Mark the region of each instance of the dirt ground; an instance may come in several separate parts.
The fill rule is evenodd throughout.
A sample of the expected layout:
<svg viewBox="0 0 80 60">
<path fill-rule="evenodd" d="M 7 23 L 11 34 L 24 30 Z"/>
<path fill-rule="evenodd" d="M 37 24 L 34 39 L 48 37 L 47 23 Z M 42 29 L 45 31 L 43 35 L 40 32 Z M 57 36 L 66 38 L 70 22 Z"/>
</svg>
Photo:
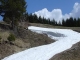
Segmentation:
<svg viewBox="0 0 80 60">
<path fill-rule="evenodd" d="M 0 38 L 1 36 L 0 45 L 0 60 L 3 58 L 15 53 L 17 53 L 26 49 L 27 49 L 38 46 L 49 44 L 53 42 L 56 42 L 50 38 L 45 34 L 40 34 L 33 32 L 32 32 L 28 30 L 24 31 L 27 33 L 23 34 L 25 33 L 21 34 L 24 36 L 25 34 L 25 38 L 18 37 L 17 36 L 15 41 L 11 41 L 11 42 L 7 40 L 9 39 L 7 39 L 10 33 L 13 33 L 9 30 L 5 30 L 0 28 Z"/>
</svg>

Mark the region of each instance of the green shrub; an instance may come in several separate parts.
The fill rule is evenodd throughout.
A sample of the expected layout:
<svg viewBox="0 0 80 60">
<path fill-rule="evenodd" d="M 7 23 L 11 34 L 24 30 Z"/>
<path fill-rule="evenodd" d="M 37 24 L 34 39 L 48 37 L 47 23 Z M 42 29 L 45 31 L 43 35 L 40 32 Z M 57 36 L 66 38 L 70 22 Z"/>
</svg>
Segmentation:
<svg viewBox="0 0 80 60">
<path fill-rule="evenodd" d="M 10 41 L 15 41 L 15 36 L 12 34 L 10 34 L 7 39 Z"/>
</svg>

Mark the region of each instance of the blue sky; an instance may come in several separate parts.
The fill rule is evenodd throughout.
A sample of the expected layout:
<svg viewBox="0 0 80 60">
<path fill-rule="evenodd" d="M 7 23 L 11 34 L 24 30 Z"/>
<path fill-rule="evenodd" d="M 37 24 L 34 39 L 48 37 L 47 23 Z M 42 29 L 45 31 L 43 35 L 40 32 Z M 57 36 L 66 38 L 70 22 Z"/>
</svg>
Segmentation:
<svg viewBox="0 0 80 60">
<path fill-rule="evenodd" d="M 27 9 L 28 13 L 35 13 L 33 12 L 38 11 L 44 8 L 46 8 L 50 11 L 52 11 L 54 9 L 61 9 L 63 13 L 63 14 L 68 13 L 70 13 L 73 8 L 73 6 L 77 1 L 79 4 L 80 0 L 26 0 L 28 5 Z"/>
<path fill-rule="evenodd" d="M 80 0 L 32 0 L 34 1 L 30 0 L 26 0 L 28 5 L 27 10 L 28 13 L 32 13 L 37 15 L 39 17 L 40 16 L 46 18 L 50 18 L 50 20 L 53 20 L 54 19 L 59 22 L 60 20 L 61 22 L 63 18 L 64 19 L 66 20 L 66 19 L 71 17 L 76 18 L 80 17 Z"/>
<path fill-rule="evenodd" d="M 46 18 L 50 18 L 50 20 L 54 19 L 58 21 L 62 20 L 64 17 L 64 19 L 72 17 L 76 18 L 80 17 L 80 0 L 26 0 L 28 7 L 27 5 L 27 9 L 26 9 L 28 13 L 33 13 L 37 15 L 38 16 L 40 16 Z M 1 16 L 0 19 L 1 21 Z"/>
</svg>

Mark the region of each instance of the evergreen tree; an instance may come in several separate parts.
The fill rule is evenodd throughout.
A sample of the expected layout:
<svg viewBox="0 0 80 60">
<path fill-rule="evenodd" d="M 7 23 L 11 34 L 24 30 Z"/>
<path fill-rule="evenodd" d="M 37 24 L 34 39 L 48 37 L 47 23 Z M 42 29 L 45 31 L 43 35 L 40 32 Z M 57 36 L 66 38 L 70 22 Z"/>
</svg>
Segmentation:
<svg viewBox="0 0 80 60">
<path fill-rule="evenodd" d="M 67 25 L 65 23 L 65 21 L 66 20 L 62 19 L 62 26 L 63 26 Z"/>
<path fill-rule="evenodd" d="M 12 22 L 12 26 L 14 29 L 14 22 L 15 20 L 19 20 L 22 15 L 26 12 L 26 6 L 27 8 L 25 0 L 0 0 L 0 15 L 3 16 L 4 21 L 6 21 L 6 18 L 10 18 L 8 19 Z"/>
<path fill-rule="evenodd" d="M 74 20 L 73 24 L 76 28 L 77 26 L 77 21 L 75 17 Z"/>
<path fill-rule="evenodd" d="M 42 19 L 41 16 L 39 16 L 38 23 L 42 23 Z"/>
<path fill-rule="evenodd" d="M 78 27 L 80 27 L 80 18 L 78 18 L 77 23 Z"/>
</svg>

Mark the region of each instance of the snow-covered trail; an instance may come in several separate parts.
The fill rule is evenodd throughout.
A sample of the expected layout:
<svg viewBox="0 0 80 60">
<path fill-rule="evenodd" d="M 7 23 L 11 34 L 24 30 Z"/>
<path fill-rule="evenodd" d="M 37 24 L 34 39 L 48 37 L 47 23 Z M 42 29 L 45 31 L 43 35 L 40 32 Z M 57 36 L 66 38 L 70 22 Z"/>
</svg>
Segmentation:
<svg viewBox="0 0 80 60">
<path fill-rule="evenodd" d="M 19 53 L 17 53 L 3 59 L 1 60 L 48 60 L 56 54 L 68 49 L 71 48 L 72 45 L 80 41 L 80 33 L 74 31 L 69 29 L 55 29 L 47 28 L 37 27 L 31 26 L 27 29 L 31 29 L 29 30 L 39 33 L 49 34 L 47 35 L 53 39 L 56 39 L 57 41 L 53 43 L 50 44 L 37 47 L 31 48 L 27 50 L 23 51 Z"/>
</svg>

